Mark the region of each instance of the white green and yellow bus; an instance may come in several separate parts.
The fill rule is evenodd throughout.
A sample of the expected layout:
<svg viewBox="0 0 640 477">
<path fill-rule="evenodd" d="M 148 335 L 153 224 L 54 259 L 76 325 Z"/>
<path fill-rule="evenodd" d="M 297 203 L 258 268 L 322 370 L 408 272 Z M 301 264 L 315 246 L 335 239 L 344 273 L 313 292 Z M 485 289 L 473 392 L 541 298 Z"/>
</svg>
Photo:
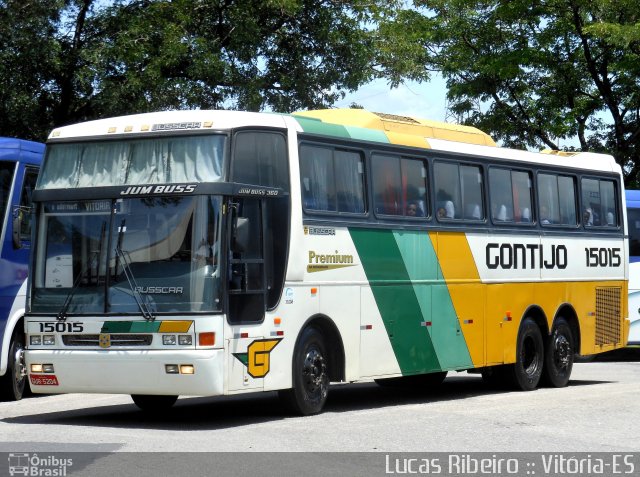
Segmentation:
<svg viewBox="0 0 640 477">
<path fill-rule="evenodd" d="M 170 407 L 180 395 L 212 396 L 276 390 L 295 413 L 312 414 L 322 411 L 331 383 L 376 380 L 379 384 L 438 385 L 450 371 L 476 371 L 492 382 L 510 383 L 520 390 L 534 390 L 542 382 L 561 388 L 569 382 L 575 353 L 590 355 L 625 346 L 627 334 L 627 257 L 624 193 L 620 167 L 607 155 L 535 153 L 497 147 L 489 136 L 474 128 L 352 109 L 311 111 L 288 115 L 225 111 L 173 111 L 105 119 L 55 129 L 49 137 L 44 165 L 34 195 L 36 218 L 26 321 L 26 362 L 32 391 L 36 393 L 128 393 L 139 407 L 152 410 Z"/>
</svg>

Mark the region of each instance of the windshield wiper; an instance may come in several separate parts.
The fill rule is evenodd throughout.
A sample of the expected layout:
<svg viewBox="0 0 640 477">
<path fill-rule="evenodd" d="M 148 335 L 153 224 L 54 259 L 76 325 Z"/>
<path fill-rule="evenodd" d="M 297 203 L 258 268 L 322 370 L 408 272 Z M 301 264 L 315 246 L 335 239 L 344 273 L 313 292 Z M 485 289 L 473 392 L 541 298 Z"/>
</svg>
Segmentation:
<svg viewBox="0 0 640 477">
<path fill-rule="evenodd" d="M 130 267 L 130 255 L 128 251 L 125 251 L 121 248 L 123 236 L 126 229 L 125 224 L 125 219 L 123 219 L 120 227 L 116 249 L 117 257 L 121 259 L 122 266 L 122 270 L 132 292 L 132 295 L 138 306 L 144 318 L 149 321 L 155 320 L 154 316 L 151 312 L 148 305 L 139 291 L 140 289 L 137 284 L 135 277 Z M 117 270 L 117 264 L 116 262 L 116 272 Z"/>
<path fill-rule="evenodd" d="M 99 258 L 102 254 L 106 225 L 103 221 L 100 237 L 100 246 L 98 250 L 90 252 L 90 257 L 88 265 L 80 272 L 65 300 L 62 307 L 56 317 L 57 321 L 65 321 L 67 317 L 67 313 L 73 298 L 82 280 L 87 272 L 91 270 L 97 258 Z M 99 263 L 98 265 L 98 274 L 96 278 L 96 283 L 99 277 Z"/>
</svg>

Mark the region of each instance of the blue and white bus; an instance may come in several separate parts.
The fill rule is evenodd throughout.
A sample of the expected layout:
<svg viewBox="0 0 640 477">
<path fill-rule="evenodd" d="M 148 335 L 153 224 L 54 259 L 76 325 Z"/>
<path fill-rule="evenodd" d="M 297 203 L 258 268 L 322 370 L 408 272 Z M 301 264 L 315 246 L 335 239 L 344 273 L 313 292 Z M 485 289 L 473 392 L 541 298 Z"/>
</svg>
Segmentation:
<svg viewBox="0 0 640 477">
<path fill-rule="evenodd" d="M 20 400 L 26 385 L 24 362 L 24 331 L 23 318 L 25 307 L 25 294 L 31 236 L 31 193 L 34 188 L 45 146 L 39 143 L 17 139 L 0 137 L 0 329 L 0 398 L 4 400 Z"/>
<path fill-rule="evenodd" d="M 627 217 L 628 223 L 629 245 L 629 311 L 630 327 L 628 344 L 633 345 L 640 345 L 640 190 L 627 190 L 626 195 Z"/>
</svg>

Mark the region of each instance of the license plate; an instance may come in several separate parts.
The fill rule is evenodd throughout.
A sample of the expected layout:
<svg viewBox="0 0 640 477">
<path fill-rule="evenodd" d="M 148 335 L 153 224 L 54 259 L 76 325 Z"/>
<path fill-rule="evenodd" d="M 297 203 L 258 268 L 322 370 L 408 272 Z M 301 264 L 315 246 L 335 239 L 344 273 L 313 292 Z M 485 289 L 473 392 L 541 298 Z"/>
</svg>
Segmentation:
<svg viewBox="0 0 640 477">
<path fill-rule="evenodd" d="M 58 386 L 59 384 L 56 375 L 41 375 L 31 374 L 30 377 L 31 384 L 37 385 L 50 386 Z"/>
</svg>

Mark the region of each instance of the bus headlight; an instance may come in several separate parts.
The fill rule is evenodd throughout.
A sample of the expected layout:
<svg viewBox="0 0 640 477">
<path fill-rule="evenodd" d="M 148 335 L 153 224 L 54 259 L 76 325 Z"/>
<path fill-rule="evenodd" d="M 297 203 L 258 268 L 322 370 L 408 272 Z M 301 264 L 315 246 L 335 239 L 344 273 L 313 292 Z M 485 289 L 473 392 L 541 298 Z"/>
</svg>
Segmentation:
<svg viewBox="0 0 640 477">
<path fill-rule="evenodd" d="M 163 335 L 163 344 L 166 345 L 176 345 L 176 335 Z"/>
<path fill-rule="evenodd" d="M 30 338 L 30 345 L 36 345 L 38 346 L 42 344 L 42 336 L 40 335 L 31 335 Z"/>
<path fill-rule="evenodd" d="M 192 336 L 190 335 L 179 335 L 178 338 L 178 343 L 181 345 L 192 345 L 193 341 L 192 340 Z"/>
<path fill-rule="evenodd" d="M 55 335 L 44 335 L 43 338 L 43 345 L 54 345 L 55 343 Z"/>
</svg>

